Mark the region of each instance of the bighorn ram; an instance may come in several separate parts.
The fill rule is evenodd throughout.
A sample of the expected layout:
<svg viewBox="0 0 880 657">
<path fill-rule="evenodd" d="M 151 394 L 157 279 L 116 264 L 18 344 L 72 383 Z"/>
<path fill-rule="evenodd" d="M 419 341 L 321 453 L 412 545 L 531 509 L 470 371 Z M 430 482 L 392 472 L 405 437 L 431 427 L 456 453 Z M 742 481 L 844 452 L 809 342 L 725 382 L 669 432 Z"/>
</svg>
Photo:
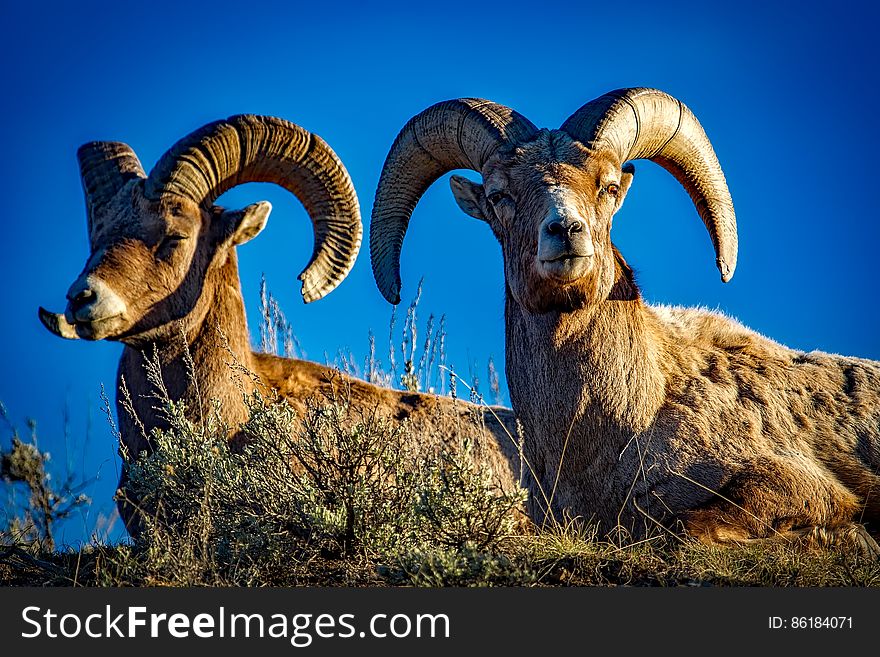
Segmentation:
<svg viewBox="0 0 880 657">
<path fill-rule="evenodd" d="M 253 238 L 264 228 L 271 208 L 265 201 L 237 210 L 225 210 L 212 203 L 231 187 L 248 182 L 274 182 L 299 198 L 313 221 L 315 240 L 312 258 L 300 277 L 304 302 L 318 300 L 343 281 L 356 259 L 362 232 L 358 203 L 349 175 L 330 147 L 319 137 L 290 122 L 270 117 L 240 115 L 204 126 L 175 144 L 146 176 L 133 150 L 120 142 L 93 142 L 80 147 L 78 154 L 86 201 L 91 254 L 82 272 L 69 289 L 66 313 L 56 315 L 40 308 L 39 317 L 51 332 L 66 339 L 117 340 L 125 344 L 118 371 L 120 383 L 124 378 L 147 436 L 124 409 L 117 389 L 117 405 L 122 441 L 131 458 L 150 448 L 148 433 L 164 423 L 154 410 L 144 364 L 156 348 L 169 396 L 184 401 L 195 418 L 204 401 L 219 399 L 223 421 L 236 428 L 249 414 L 241 391 L 254 390 L 255 382 L 228 365 L 233 361 L 257 375 L 262 385 L 275 389 L 299 410 L 327 385 L 327 366 L 251 351 L 234 247 Z M 414 433 L 450 439 L 458 433 L 475 431 L 472 405 L 444 397 L 394 391 L 342 376 L 350 386 L 352 404 L 410 420 Z M 514 482 L 507 460 L 516 455 L 507 433 L 515 426 L 510 410 L 494 410 L 508 428 L 487 413 L 486 429 L 474 437 L 503 482 Z M 136 515 L 130 504 L 120 503 L 120 511 L 129 529 Z M 125 488 L 125 470 L 119 487 Z"/>
<path fill-rule="evenodd" d="M 620 527 L 639 538 L 652 527 L 680 527 L 707 543 L 803 537 L 808 543 L 843 543 L 877 554 L 877 545 L 856 519 L 872 523 L 880 519 L 880 362 L 790 350 L 717 313 L 696 309 L 651 306 L 643 301 L 631 270 L 610 239 L 612 216 L 620 208 L 635 172 L 628 160 L 650 159 L 670 171 L 687 190 L 711 237 L 723 282 L 730 280 L 736 267 L 737 235 L 733 205 L 720 164 L 698 120 L 679 100 L 654 89 L 636 88 L 613 91 L 581 107 L 557 130 L 539 129 L 514 110 L 485 100 L 461 99 L 436 104 L 411 119 L 397 137 L 386 160 L 376 194 L 370 240 L 373 269 L 379 289 L 391 303 L 399 303 L 401 245 L 412 213 L 424 191 L 446 171 L 462 168 L 482 173 L 482 185 L 453 175 L 450 187 L 463 212 L 487 222 L 501 245 L 504 259 L 507 374 L 514 411 L 524 427 L 524 454 L 532 469 L 530 510 L 536 520 L 570 514 L 596 520 L 605 532 Z"/>
</svg>

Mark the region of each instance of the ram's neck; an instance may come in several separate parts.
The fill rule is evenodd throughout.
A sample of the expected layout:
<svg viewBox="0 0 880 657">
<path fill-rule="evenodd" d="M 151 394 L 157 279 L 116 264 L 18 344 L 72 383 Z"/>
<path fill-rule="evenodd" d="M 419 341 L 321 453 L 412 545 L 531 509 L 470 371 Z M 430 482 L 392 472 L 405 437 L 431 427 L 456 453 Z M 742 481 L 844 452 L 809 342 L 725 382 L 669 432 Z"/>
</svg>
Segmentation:
<svg viewBox="0 0 880 657">
<path fill-rule="evenodd" d="M 609 438 L 617 435 L 624 439 L 644 430 L 652 423 L 663 401 L 666 376 L 662 368 L 664 341 L 655 316 L 646 308 L 628 271 L 620 275 L 609 297 L 601 303 L 576 311 L 529 314 L 507 293 L 506 305 L 507 367 L 511 396 L 517 416 L 541 426 L 540 433 L 557 432 L 561 426 L 565 434 L 574 426 L 583 437 L 594 430 Z"/>
<path fill-rule="evenodd" d="M 119 364 L 119 384 L 124 379 L 137 420 L 124 405 L 125 398 L 121 389 L 117 391 L 117 408 L 122 438 L 132 456 L 149 447 L 146 437 L 153 428 L 165 428 L 167 424 L 155 409 L 157 390 L 148 373 L 156 362 L 170 400 L 185 402 L 187 419 L 198 423 L 214 412 L 210 405 L 211 400 L 218 399 L 221 418 L 229 426 L 235 426 L 247 419 L 247 410 L 242 394 L 254 389 L 254 385 L 247 372 L 254 372 L 253 362 L 236 260 L 233 252 L 223 267 L 213 272 L 205 283 L 207 309 L 202 320 L 185 335 L 178 333 L 171 339 L 141 348 L 126 346 Z"/>
</svg>

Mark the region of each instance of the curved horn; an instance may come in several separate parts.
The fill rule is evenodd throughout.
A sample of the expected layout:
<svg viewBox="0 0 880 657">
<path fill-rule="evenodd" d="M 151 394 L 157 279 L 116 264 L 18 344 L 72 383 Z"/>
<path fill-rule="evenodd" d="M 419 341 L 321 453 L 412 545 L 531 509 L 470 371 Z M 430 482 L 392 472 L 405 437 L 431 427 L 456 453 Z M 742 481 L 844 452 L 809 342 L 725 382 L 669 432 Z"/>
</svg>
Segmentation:
<svg viewBox="0 0 880 657">
<path fill-rule="evenodd" d="M 209 124 L 185 137 L 166 152 L 152 170 L 146 183 L 146 197 L 156 200 L 167 195 L 181 195 L 209 207 L 221 194 L 237 185 L 250 182 L 270 182 L 280 185 L 295 195 L 303 205 L 312 220 L 315 238 L 312 258 L 298 278 L 303 282 L 302 295 L 306 303 L 322 298 L 343 280 L 354 264 L 361 242 L 362 228 L 357 196 L 348 173 L 334 152 L 321 138 L 290 122 L 278 118 L 252 115 L 239 115 Z"/>
<path fill-rule="evenodd" d="M 82 145 L 77 152 L 87 209 L 87 222 L 90 241 L 92 236 L 96 212 L 110 201 L 128 181 L 134 178 L 146 178 L 145 173 L 135 153 L 128 145 L 118 142 L 95 141 Z"/>
<path fill-rule="evenodd" d="M 677 99 L 656 89 L 630 88 L 610 92 L 584 105 L 563 124 L 561 130 L 592 148 L 607 148 L 616 153 L 622 162 L 634 159 L 649 159 L 659 164 L 672 173 L 688 192 L 710 235 L 716 254 L 716 263 L 724 283 L 732 278 L 737 262 L 737 242 L 736 219 L 730 194 L 720 164 L 702 127 L 691 111 Z"/>
<path fill-rule="evenodd" d="M 398 134 L 385 161 L 376 193 L 371 222 L 370 249 L 374 277 L 381 292 L 390 303 L 397 304 L 400 300 L 400 256 L 403 240 L 413 210 L 428 187 L 442 175 L 454 169 L 465 168 L 480 172 L 486 162 L 503 143 L 525 141 L 538 130 L 523 116 L 502 105 L 480 99 L 464 98 L 435 104 L 411 119 Z"/>
<path fill-rule="evenodd" d="M 75 326 L 66 320 L 64 313 L 53 313 L 46 310 L 42 307 L 39 307 L 38 314 L 40 319 L 43 324 L 49 331 L 58 336 L 67 339 L 79 339 Z"/>
</svg>

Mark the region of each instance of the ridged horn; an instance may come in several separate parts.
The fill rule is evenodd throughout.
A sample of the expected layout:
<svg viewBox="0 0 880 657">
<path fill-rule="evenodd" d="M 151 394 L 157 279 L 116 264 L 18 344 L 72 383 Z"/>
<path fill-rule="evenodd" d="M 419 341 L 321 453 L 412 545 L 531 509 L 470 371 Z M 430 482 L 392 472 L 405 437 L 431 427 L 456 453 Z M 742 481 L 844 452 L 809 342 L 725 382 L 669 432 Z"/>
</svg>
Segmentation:
<svg viewBox="0 0 880 657">
<path fill-rule="evenodd" d="M 95 141 L 82 145 L 77 152 L 87 211 L 87 222 L 90 240 L 92 240 L 96 212 L 110 201 L 128 181 L 134 178 L 146 178 L 145 173 L 135 153 L 128 145 L 118 142 Z"/>
<path fill-rule="evenodd" d="M 451 170 L 463 168 L 480 172 L 486 162 L 503 143 L 524 141 L 537 132 L 535 126 L 523 116 L 505 106 L 481 99 L 464 98 L 441 102 L 428 108 L 408 121 L 396 138 L 384 163 L 377 190 L 371 219 L 370 248 L 373 273 L 380 291 L 389 302 L 396 304 L 400 302 L 400 257 L 402 244 L 412 212 L 427 188 L 441 176 Z"/>
<path fill-rule="evenodd" d="M 591 148 L 610 148 L 623 162 L 635 159 L 649 159 L 661 165 L 676 177 L 689 194 L 710 235 L 716 253 L 716 264 L 725 283 L 733 277 L 737 259 L 737 234 L 734 208 L 725 178 L 715 153 L 699 121 L 681 101 L 659 90 L 644 88 L 630 88 L 610 92 L 582 106 L 561 126 L 562 130 Z"/>
<path fill-rule="evenodd" d="M 302 295 L 306 303 L 319 299 L 336 287 L 347 275 L 354 263 L 361 243 L 362 227 L 357 196 L 347 171 L 332 149 L 318 136 L 286 120 L 267 116 L 237 115 L 225 120 L 211 123 L 183 138 L 165 153 L 149 174 L 145 190 L 146 197 L 156 200 L 167 195 L 180 195 L 208 207 L 222 194 L 236 185 L 252 182 L 269 182 L 277 184 L 294 194 L 304 206 L 312 221 L 314 232 L 314 247 L 311 259 L 298 278 L 303 282 Z"/>
<path fill-rule="evenodd" d="M 39 306 L 38 314 L 41 321 L 48 330 L 57 336 L 67 339 L 79 339 L 79 335 L 76 332 L 76 327 L 68 321 L 63 313 L 53 313 Z"/>
</svg>

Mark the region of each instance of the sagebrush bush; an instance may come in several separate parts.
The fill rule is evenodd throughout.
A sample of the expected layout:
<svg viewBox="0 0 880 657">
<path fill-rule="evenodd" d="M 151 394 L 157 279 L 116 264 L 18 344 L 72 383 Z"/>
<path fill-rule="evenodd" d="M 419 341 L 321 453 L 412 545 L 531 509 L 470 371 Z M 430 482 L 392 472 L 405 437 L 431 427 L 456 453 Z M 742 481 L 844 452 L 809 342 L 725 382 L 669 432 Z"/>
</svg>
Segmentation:
<svg viewBox="0 0 880 657">
<path fill-rule="evenodd" d="M 170 428 L 152 433 L 153 452 L 128 464 L 127 496 L 139 509 L 143 524 L 132 550 L 143 556 L 143 580 L 180 584 L 230 582 L 245 584 L 286 577 L 281 571 L 285 566 L 294 577 L 304 573 L 314 558 L 346 560 L 361 568 L 391 567 L 411 554 L 437 550 L 490 553 L 513 534 L 526 492 L 501 490 L 491 473 L 475 458 L 468 442 L 451 447 L 413 435 L 406 423 L 350 406 L 345 384 L 334 380 L 325 398 L 309 400 L 306 416 L 300 418 L 286 401 L 255 394 L 247 399 L 250 415 L 233 442 L 240 448 L 231 450 L 227 428 L 209 416 L 199 425 L 187 419 L 183 404 L 159 398 Z"/>
</svg>

